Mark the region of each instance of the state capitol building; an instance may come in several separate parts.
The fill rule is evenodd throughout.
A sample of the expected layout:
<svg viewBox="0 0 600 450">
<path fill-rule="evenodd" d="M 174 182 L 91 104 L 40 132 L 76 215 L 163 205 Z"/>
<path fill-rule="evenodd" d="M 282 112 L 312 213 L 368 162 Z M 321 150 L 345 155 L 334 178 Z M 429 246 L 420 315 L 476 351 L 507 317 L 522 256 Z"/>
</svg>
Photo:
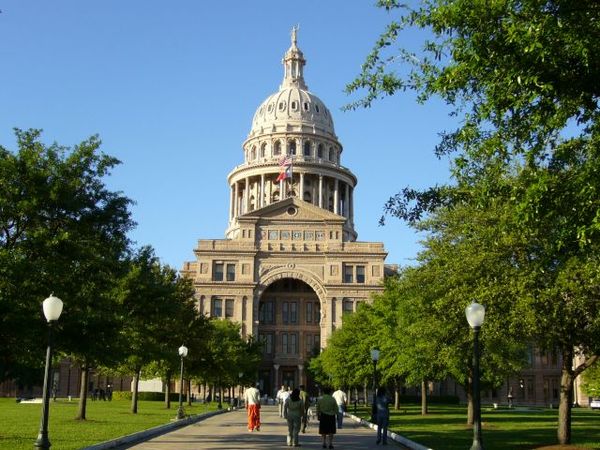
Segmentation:
<svg viewBox="0 0 600 450">
<path fill-rule="evenodd" d="M 257 108 L 248 137 L 243 144 L 243 161 L 229 173 L 227 178 L 230 189 L 229 218 L 225 239 L 200 239 L 194 251 L 197 260 L 185 263 L 182 273 L 194 280 L 200 312 L 208 316 L 225 318 L 241 323 L 243 336 L 252 335 L 262 343 L 264 355 L 259 375 L 262 393 L 272 393 L 278 385 L 313 384 L 307 377 L 306 367 L 311 357 L 319 353 L 333 331 L 342 325 L 343 314 L 354 311 L 360 302 L 368 301 L 372 293 L 381 292 L 386 254 L 383 244 L 378 242 L 358 242 L 354 222 L 354 193 L 358 178 L 342 164 L 343 148 L 335 133 L 332 115 L 321 99 L 308 90 L 304 77 L 305 58 L 298 46 L 294 28 L 291 45 L 283 57 L 284 75 L 278 91 L 266 98 Z"/>
</svg>

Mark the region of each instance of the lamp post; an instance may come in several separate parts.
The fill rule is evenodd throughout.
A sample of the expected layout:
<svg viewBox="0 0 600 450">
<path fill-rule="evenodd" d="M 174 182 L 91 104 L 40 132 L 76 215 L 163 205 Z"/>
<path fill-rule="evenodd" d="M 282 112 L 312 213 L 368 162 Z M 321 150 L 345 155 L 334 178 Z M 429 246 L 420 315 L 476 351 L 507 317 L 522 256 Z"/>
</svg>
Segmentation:
<svg viewBox="0 0 600 450">
<path fill-rule="evenodd" d="M 182 345 L 178 350 L 179 355 L 181 360 L 180 369 L 180 378 L 179 401 L 179 405 L 176 418 L 179 420 L 185 418 L 185 415 L 183 405 L 183 385 L 184 363 L 184 359 L 188 353 L 188 349 L 186 346 Z"/>
<path fill-rule="evenodd" d="M 377 349 L 372 349 L 371 352 L 371 358 L 373 362 L 373 404 L 375 404 L 376 400 L 377 378 L 377 363 L 379 359 L 380 355 L 380 351 Z"/>
<path fill-rule="evenodd" d="M 53 322 L 57 321 L 62 313 L 63 302 L 52 294 L 43 301 L 43 309 L 44 315 L 48 323 L 48 343 L 46 357 L 46 363 L 43 390 L 43 408 L 39 434 L 34 445 L 35 448 L 45 449 L 49 449 L 51 445 L 48 436 L 49 399 L 50 395 L 50 377 L 52 350 L 52 332 Z"/>
<path fill-rule="evenodd" d="M 467 320 L 474 333 L 473 377 L 472 385 L 473 395 L 473 442 L 470 450 L 483 450 L 481 431 L 480 389 L 479 384 L 480 379 L 479 370 L 479 332 L 485 316 L 485 307 L 474 302 L 465 309 Z"/>
</svg>

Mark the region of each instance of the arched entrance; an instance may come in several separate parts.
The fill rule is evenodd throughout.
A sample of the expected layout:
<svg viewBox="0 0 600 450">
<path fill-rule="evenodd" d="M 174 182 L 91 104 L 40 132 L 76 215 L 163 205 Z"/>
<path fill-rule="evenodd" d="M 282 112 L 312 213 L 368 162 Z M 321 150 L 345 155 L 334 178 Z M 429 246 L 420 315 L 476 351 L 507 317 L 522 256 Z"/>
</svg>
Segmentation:
<svg viewBox="0 0 600 450">
<path fill-rule="evenodd" d="M 281 385 L 296 387 L 303 383 L 309 392 L 313 392 L 313 384 L 307 371 L 310 359 L 319 353 L 321 346 L 321 307 L 318 295 L 306 282 L 293 278 L 282 278 L 275 281 L 265 289 L 259 299 L 258 312 L 258 337 L 263 347 L 263 360 L 258 374 L 262 393 L 272 397 Z"/>
</svg>

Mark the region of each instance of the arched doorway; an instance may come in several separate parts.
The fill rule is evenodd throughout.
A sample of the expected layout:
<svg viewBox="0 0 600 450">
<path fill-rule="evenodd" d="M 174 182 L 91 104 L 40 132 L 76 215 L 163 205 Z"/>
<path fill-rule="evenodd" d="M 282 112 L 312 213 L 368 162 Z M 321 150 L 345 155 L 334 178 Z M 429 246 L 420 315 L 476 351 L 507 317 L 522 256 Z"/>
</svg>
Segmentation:
<svg viewBox="0 0 600 450">
<path fill-rule="evenodd" d="M 292 278 L 283 278 L 277 280 L 267 287 L 260 297 L 258 308 L 258 338 L 263 347 L 263 359 L 259 373 L 259 381 L 262 393 L 272 397 L 281 385 L 296 387 L 303 383 L 309 392 L 313 392 L 313 384 L 307 370 L 310 359 L 319 354 L 321 346 L 321 310 L 319 298 L 313 288 L 303 281 Z"/>
</svg>

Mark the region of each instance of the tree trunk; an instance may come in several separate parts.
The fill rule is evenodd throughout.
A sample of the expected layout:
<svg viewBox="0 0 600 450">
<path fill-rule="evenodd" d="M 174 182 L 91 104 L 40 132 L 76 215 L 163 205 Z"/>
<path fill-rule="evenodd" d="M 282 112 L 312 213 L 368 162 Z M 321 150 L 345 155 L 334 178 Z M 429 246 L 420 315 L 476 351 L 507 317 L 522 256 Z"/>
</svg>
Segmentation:
<svg viewBox="0 0 600 450">
<path fill-rule="evenodd" d="M 365 401 L 365 405 L 370 404 L 368 394 L 367 387 L 366 383 L 364 384 L 363 385 L 363 392 Z"/>
<path fill-rule="evenodd" d="M 562 358 L 561 381 L 559 407 L 558 427 L 557 434 L 559 444 L 564 445 L 571 443 L 571 419 L 572 409 L 573 387 L 574 378 L 572 369 L 573 357 L 573 350 L 563 351 Z"/>
<path fill-rule="evenodd" d="M 400 405 L 400 387 L 398 383 L 395 384 L 394 397 L 394 409 L 397 410 L 399 409 Z"/>
<path fill-rule="evenodd" d="M 191 379 L 188 379 L 186 384 L 187 388 L 187 402 L 188 406 L 190 406 L 192 405 L 191 394 Z"/>
<path fill-rule="evenodd" d="M 138 410 L 138 391 L 139 381 L 141 369 L 137 368 L 136 367 L 133 379 L 133 387 L 132 398 L 131 411 L 133 414 L 137 414 Z"/>
<path fill-rule="evenodd" d="M 80 391 L 78 407 L 78 413 L 75 420 L 86 420 L 86 415 L 87 393 L 88 379 L 89 373 L 87 365 L 82 365 L 81 370 L 81 376 Z"/>
<path fill-rule="evenodd" d="M 171 375 L 169 372 L 166 377 L 165 386 L 165 405 L 166 409 L 170 409 L 171 407 L 171 398 L 170 400 L 171 394 Z"/>
<path fill-rule="evenodd" d="M 466 391 L 467 403 L 467 425 L 474 425 L 474 405 L 473 400 L 472 383 L 472 379 L 470 376 L 467 381 L 467 386 L 465 386 Z"/>
<path fill-rule="evenodd" d="M 421 385 L 421 415 L 427 415 L 428 413 L 427 391 L 427 380 L 422 380 Z"/>
</svg>

